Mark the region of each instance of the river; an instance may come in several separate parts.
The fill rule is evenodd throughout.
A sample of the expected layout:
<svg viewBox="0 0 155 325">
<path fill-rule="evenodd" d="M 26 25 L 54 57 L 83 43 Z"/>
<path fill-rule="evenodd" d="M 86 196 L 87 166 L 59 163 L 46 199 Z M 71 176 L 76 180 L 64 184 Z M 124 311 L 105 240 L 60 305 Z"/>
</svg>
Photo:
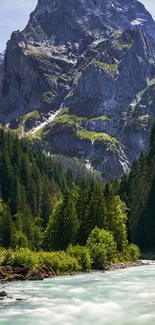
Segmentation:
<svg viewBox="0 0 155 325">
<path fill-rule="evenodd" d="M 6 290 L 9 295 L 14 299 L 6 299 L 0 302 L 0 325 L 92 325 L 155 325 L 155 265 L 149 266 L 145 266 L 103 273 L 99 272 L 75 276 L 67 276 L 36 282 L 19 282 L 4 285 L 0 284 L 0 290 Z M 17 298 L 28 299 L 21 301 L 14 300 Z"/>
</svg>

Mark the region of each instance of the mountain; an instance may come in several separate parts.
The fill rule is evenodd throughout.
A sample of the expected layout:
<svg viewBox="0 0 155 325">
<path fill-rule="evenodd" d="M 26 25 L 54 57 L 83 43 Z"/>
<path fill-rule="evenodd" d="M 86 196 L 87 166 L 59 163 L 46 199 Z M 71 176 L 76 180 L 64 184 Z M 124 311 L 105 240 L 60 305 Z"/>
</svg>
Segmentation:
<svg viewBox="0 0 155 325">
<path fill-rule="evenodd" d="M 4 52 L 0 50 L 0 67 L 3 62 L 4 58 Z"/>
<path fill-rule="evenodd" d="M 22 32 L 14 32 L 8 42 L 3 65 L 0 83 L 0 120 L 5 122 L 21 136 L 31 135 L 31 137 L 41 138 L 49 153 L 59 153 L 73 157 L 85 159 L 90 167 L 103 171 L 103 175 L 107 178 L 121 175 L 123 171 L 127 169 L 133 160 L 142 150 L 147 151 L 148 137 L 151 121 L 155 113 L 154 99 L 155 75 L 155 22 L 142 4 L 136 0 L 54 0 L 39 0 L 36 8 L 32 14 L 26 27 Z"/>
</svg>

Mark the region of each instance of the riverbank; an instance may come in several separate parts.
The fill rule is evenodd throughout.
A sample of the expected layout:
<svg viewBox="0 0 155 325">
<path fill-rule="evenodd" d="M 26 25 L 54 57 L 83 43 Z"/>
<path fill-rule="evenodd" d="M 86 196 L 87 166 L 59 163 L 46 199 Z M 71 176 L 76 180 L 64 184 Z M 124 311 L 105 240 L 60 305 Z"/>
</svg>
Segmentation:
<svg viewBox="0 0 155 325">
<path fill-rule="evenodd" d="M 27 281 L 25 280 L 31 281 L 35 281 L 39 280 L 39 281 L 43 280 L 47 278 L 52 278 L 58 276 L 50 266 L 43 266 L 40 268 L 36 270 L 31 270 L 28 266 L 24 265 L 20 267 L 2 266 L 0 268 L 0 281 L 1 283 L 17 281 Z M 103 268 L 103 272 L 119 270 L 120 269 L 124 269 L 132 267 L 137 267 L 142 266 L 149 265 L 149 263 L 147 264 L 142 261 L 138 260 L 140 261 L 134 262 L 121 263 L 108 265 L 107 266 Z M 85 273 L 89 273 L 87 272 L 66 272 L 63 274 L 61 274 L 61 276 L 68 275 L 72 276 L 79 275 Z"/>
<path fill-rule="evenodd" d="M 40 325 L 44 324 L 49 325 L 53 324 L 56 325 L 64 324 L 77 325 L 81 324 L 84 325 L 93 323 L 96 325 L 141 325 L 155 325 L 155 291 L 153 286 L 155 275 L 155 269 L 154 265 L 143 267 L 135 267 L 122 270 L 117 270 L 114 272 L 93 272 L 84 274 L 81 276 L 69 277 L 58 277 L 37 282 L 33 281 L 29 281 L 6 283 L 0 286 L 9 296 L 0 301 L 0 324 L 15 325 L 32 325 L 36 323 Z"/>
<path fill-rule="evenodd" d="M 137 267 L 142 266 L 149 265 L 149 261 L 148 263 L 143 263 L 143 261 L 139 260 L 135 262 L 117 263 L 119 264 L 114 263 L 109 265 L 105 267 L 105 271 L 113 271 L 121 269 L 124 269 L 132 267 Z"/>
<path fill-rule="evenodd" d="M 0 268 L 0 281 L 4 283 L 4 282 L 21 281 L 30 280 L 28 281 L 39 280 L 43 280 L 46 278 L 51 278 L 56 276 L 56 274 L 50 266 L 45 266 L 45 265 L 36 270 L 34 270 L 30 269 L 27 265 L 24 265 L 20 267 L 2 266 Z"/>
</svg>

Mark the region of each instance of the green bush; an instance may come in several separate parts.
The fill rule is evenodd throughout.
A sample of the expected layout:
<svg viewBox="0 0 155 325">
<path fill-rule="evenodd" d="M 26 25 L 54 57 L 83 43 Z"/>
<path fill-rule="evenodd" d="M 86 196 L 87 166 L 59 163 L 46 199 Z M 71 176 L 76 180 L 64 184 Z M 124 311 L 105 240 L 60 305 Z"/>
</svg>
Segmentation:
<svg viewBox="0 0 155 325">
<path fill-rule="evenodd" d="M 87 246 L 90 250 L 91 256 L 94 262 L 94 268 L 97 269 L 103 269 L 104 265 L 109 264 L 114 262 L 116 257 L 117 257 L 117 246 L 115 241 L 111 232 L 103 229 L 100 229 L 96 227 L 91 233 L 87 241 Z"/>
<path fill-rule="evenodd" d="M 4 257 L 6 253 L 6 250 L 4 248 L 0 247 L 0 265 L 3 263 Z"/>
<path fill-rule="evenodd" d="M 77 259 L 75 257 L 71 256 L 70 255 L 63 251 L 58 251 L 60 252 L 42 252 L 38 253 L 39 257 L 40 264 L 45 265 L 49 265 L 54 271 L 57 275 L 80 271 L 81 269 Z"/>
<path fill-rule="evenodd" d="M 127 249 L 128 253 L 128 257 L 130 261 L 137 261 L 139 259 L 140 255 L 140 249 L 134 244 L 130 244 Z"/>
<path fill-rule="evenodd" d="M 28 248 L 19 248 L 21 249 L 17 250 L 14 251 L 10 249 L 6 252 L 5 257 L 4 255 L 3 265 L 7 265 L 17 267 L 19 267 L 23 265 L 27 265 L 28 266 L 32 269 L 37 269 L 37 268 L 39 265 L 39 261 L 38 254 L 29 250 Z"/>
<path fill-rule="evenodd" d="M 82 271 L 90 271 L 91 269 L 92 264 L 92 260 L 91 258 L 89 249 L 86 247 L 85 247 L 78 245 L 74 246 L 70 245 L 67 250 L 67 253 L 71 256 L 76 258 L 77 259 Z"/>
<path fill-rule="evenodd" d="M 24 233 L 20 231 L 16 231 L 12 240 L 11 239 L 12 248 L 15 248 L 16 249 L 29 247 L 29 243 L 27 238 L 25 234 Z"/>
<path fill-rule="evenodd" d="M 127 245 L 125 249 L 124 248 L 123 252 L 119 253 L 118 256 L 119 262 L 125 262 L 125 261 L 129 262 L 133 261 L 133 262 L 138 260 L 140 257 L 140 249 L 134 244 L 129 244 L 131 245 Z"/>
</svg>

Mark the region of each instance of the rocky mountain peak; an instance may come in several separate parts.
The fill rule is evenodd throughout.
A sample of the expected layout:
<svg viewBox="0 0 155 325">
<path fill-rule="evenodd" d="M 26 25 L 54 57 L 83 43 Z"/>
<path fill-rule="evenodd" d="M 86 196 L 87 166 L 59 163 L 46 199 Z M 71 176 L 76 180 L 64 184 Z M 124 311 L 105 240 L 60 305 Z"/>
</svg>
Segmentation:
<svg viewBox="0 0 155 325">
<path fill-rule="evenodd" d="M 81 42 L 86 42 L 86 46 L 94 40 L 99 39 L 105 36 L 105 34 L 112 30 L 118 29 L 123 30 L 127 28 L 136 28 L 143 29 L 153 37 L 155 38 L 155 24 L 151 16 L 142 4 L 136 0 L 83 0 L 39 0 L 36 8 L 30 17 L 29 23 L 24 31 L 25 38 L 28 40 L 33 40 L 37 42 L 46 42 L 58 46 L 67 46 L 74 43 L 78 47 L 83 49 Z"/>
<path fill-rule="evenodd" d="M 10 123 L 10 127 L 22 137 L 31 134 L 33 138 L 41 139 L 50 153 L 59 153 L 80 158 L 87 160 L 89 166 L 105 172 L 106 177 L 120 175 L 131 163 L 134 157 L 139 155 L 140 150 L 147 150 L 147 144 L 150 125 L 155 113 L 154 97 L 153 93 L 155 81 L 155 22 L 142 4 L 136 0 L 39 0 L 35 10 L 30 16 L 29 22 L 22 32 L 15 31 L 7 45 L 4 62 L 1 66 L 0 85 L 0 120 L 6 123 Z"/>
</svg>

